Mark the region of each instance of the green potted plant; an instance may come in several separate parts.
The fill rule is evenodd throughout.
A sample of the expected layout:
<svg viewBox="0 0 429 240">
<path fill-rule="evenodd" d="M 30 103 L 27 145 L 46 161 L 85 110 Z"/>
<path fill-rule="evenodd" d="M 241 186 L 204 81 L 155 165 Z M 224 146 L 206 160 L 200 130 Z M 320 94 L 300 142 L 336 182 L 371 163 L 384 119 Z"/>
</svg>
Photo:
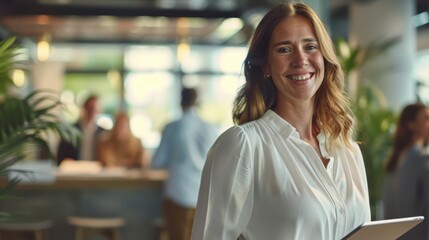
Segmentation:
<svg viewBox="0 0 429 240">
<path fill-rule="evenodd" d="M 385 162 L 392 145 L 392 137 L 397 121 L 397 113 L 390 108 L 381 90 L 374 84 L 370 82 L 358 82 L 357 87 L 354 93 L 350 93 L 352 105 L 352 109 L 356 119 L 356 131 L 355 138 L 360 143 L 360 147 L 364 158 L 368 182 L 371 211 L 372 218 L 376 220 L 377 214 L 378 204 L 381 198 Z M 338 39 L 336 43 L 338 57 L 346 74 L 346 87 L 349 91 L 349 78 L 351 73 L 357 70 L 372 58 L 381 54 L 392 46 L 398 42 L 399 38 L 393 38 L 386 41 L 382 41 L 371 44 L 366 48 L 362 48 L 358 46 L 353 47 L 343 39 Z"/>
<path fill-rule="evenodd" d="M 44 136 L 48 131 L 52 131 L 58 134 L 62 138 L 75 144 L 78 139 L 79 133 L 74 127 L 63 122 L 52 112 L 55 108 L 63 106 L 57 97 L 55 93 L 48 90 L 34 90 L 25 96 L 20 97 L 9 93 L 10 87 L 14 84 L 9 75 L 11 70 L 20 63 L 16 60 L 17 51 L 19 47 L 15 45 L 16 39 L 14 36 L 0 42 L 0 145 L 0 178 L 6 179 L 12 165 L 24 158 L 28 152 L 27 145 L 34 145 L 45 150 L 49 150 L 48 143 Z M 19 182 L 18 178 L 8 180 L 5 186 L 0 186 L 0 198 L 6 197 L 6 192 Z M 8 213 L 0 213 L 0 221 L 8 217 Z"/>
</svg>

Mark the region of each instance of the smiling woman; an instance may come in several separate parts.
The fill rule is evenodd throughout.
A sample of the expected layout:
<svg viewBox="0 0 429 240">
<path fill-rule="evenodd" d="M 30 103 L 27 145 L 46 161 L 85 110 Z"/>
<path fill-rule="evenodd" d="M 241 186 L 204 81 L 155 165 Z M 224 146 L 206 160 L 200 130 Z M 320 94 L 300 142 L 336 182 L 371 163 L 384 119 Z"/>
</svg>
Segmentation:
<svg viewBox="0 0 429 240">
<path fill-rule="evenodd" d="M 239 125 L 230 128 L 220 136 L 209 152 L 204 168 L 191 239 L 263 239 L 267 236 L 275 240 L 286 239 L 340 239 L 359 225 L 370 220 L 369 198 L 364 163 L 359 147 L 351 138 L 353 121 L 347 98 L 343 91 L 344 77 L 330 37 L 316 13 L 305 4 L 279 4 L 267 13 L 256 28 L 245 61 L 245 83 L 235 99 L 233 120 Z"/>
<path fill-rule="evenodd" d="M 323 57 L 319 45 L 309 21 L 306 18 L 299 16 L 288 18 L 278 24 L 273 33 L 269 43 L 267 63 L 264 69 L 265 74 L 270 75 L 278 92 L 278 103 L 275 108 L 279 111 L 288 108 L 282 104 L 298 104 L 303 101 L 306 102 L 300 104 L 311 104 L 307 107 L 312 107 L 314 100 L 312 99 L 315 93 L 322 83 L 324 76 L 324 66 Z M 289 121 L 294 121 L 290 118 Z"/>
</svg>

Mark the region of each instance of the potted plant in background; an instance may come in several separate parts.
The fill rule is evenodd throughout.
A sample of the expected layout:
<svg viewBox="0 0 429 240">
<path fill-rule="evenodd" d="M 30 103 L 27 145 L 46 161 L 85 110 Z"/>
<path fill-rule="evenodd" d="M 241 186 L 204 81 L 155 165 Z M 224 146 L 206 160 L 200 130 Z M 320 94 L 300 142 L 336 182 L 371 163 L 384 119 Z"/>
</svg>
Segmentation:
<svg viewBox="0 0 429 240">
<path fill-rule="evenodd" d="M 355 138 L 360 143 L 360 147 L 364 158 L 367 175 L 372 219 L 377 219 L 379 206 L 378 206 L 381 199 L 385 162 L 392 145 L 392 137 L 397 121 L 397 113 L 390 108 L 384 95 L 380 89 L 374 84 L 370 82 L 357 82 L 353 92 L 350 92 L 352 109 L 356 119 L 356 129 Z M 365 49 L 357 46 L 353 47 L 343 39 L 338 39 L 336 43 L 337 54 L 346 76 L 346 89 L 350 91 L 351 79 L 351 74 L 362 66 L 369 60 L 385 51 L 395 44 L 400 38 L 393 38 L 386 41 L 382 41 L 371 44 Z"/>
<path fill-rule="evenodd" d="M 33 90 L 25 96 L 21 96 L 9 93 L 13 83 L 10 73 L 13 68 L 22 66 L 22 62 L 15 60 L 20 48 L 15 45 L 16 39 L 14 36 L 0 42 L 0 178 L 6 179 L 12 165 L 23 159 L 32 149 L 45 149 L 50 154 L 48 141 L 45 136 L 47 132 L 53 132 L 58 134 L 61 138 L 74 143 L 78 140 L 79 134 L 78 130 L 72 126 L 61 121 L 52 111 L 57 108 L 63 106 L 58 97 L 54 92 L 47 90 Z M 18 177 L 7 181 L 5 185 L 0 185 L 0 199 L 6 197 L 6 192 L 19 182 Z M 0 213 L 0 221 L 5 219 L 10 216 L 6 213 Z M 28 148 L 29 145 L 38 147 L 36 148 Z"/>
</svg>

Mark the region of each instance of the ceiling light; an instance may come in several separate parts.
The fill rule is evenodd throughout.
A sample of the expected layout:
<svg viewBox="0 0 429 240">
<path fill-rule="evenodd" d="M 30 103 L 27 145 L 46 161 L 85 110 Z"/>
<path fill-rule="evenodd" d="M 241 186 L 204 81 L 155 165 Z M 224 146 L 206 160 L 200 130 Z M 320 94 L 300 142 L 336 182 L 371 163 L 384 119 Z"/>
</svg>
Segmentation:
<svg viewBox="0 0 429 240">
<path fill-rule="evenodd" d="M 217 27 L 215 31 L 208 36 L 208 39 L 212 39 L 215 41 L 223 41 L 227 40 L 242 29 L 244 25 L 242 20 L 239 18 L 228 18 L 224 20 L 223 20 L 221 24 Z"/>
<path fill-rule="evenodd" d="M 50 55 L 50 44 L 51 38 L 50 34 L 46 33 L 45 33 L 37 44 L 37 59 L 42 62 L 48 60 Z"/>
<path fill-rule="evenodd" d="M 41 25 L 47 25 L 49 22 L 50 17 L 46 15 L 41 15 L 37 16 L 37 23 Z"/>
<path fill-rule="evenodd" d="M 14 69 L 12 73 L 12 79 L 15 86 L 20 87 L 24 86 L 26 78 L 25 75 L 24 71 L 21 69 Z"/>
<path fill-rule="evenodd" d="M 180 41 L 177 46 L 177 59 L 180 65 L 181 64 L 182 64 L 184 60 L 188 57 L 190 53 L 190 49 L 189 40 L 186 38 L 181 38 Z"/>
</svg>

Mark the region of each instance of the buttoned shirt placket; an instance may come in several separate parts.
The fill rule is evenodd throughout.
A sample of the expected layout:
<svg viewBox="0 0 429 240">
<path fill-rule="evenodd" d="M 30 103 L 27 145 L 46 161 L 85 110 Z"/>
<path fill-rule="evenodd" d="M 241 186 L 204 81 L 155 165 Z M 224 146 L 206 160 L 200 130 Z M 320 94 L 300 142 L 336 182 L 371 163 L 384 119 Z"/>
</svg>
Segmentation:
<svg viewBox="0 0 429 240">
<path fill-rule="evenodd" d="M 319 174 L 316 174 L 324 187 L 327 194 L 330 198 L 333 205 L 335 209 L 336 216 L 335 235 L 335 239 L 339 239 L 343 236 L 339 236 L 340 231 L 338 230 L 345 228 L 344 223 L 346 222 L 346 218 L 345 203 L 343 198 L 339 192 L 333 180 L 333 166 L 335 161 L 334 157 L 330 156 L 328 166 L 325 168 L 320 158 L 314 149 L 311 145 L 303 141 L 305 148 L 303 148 L 303 153 L 307 156 L 314 171 L 315 171 Z"/>
</svg>

